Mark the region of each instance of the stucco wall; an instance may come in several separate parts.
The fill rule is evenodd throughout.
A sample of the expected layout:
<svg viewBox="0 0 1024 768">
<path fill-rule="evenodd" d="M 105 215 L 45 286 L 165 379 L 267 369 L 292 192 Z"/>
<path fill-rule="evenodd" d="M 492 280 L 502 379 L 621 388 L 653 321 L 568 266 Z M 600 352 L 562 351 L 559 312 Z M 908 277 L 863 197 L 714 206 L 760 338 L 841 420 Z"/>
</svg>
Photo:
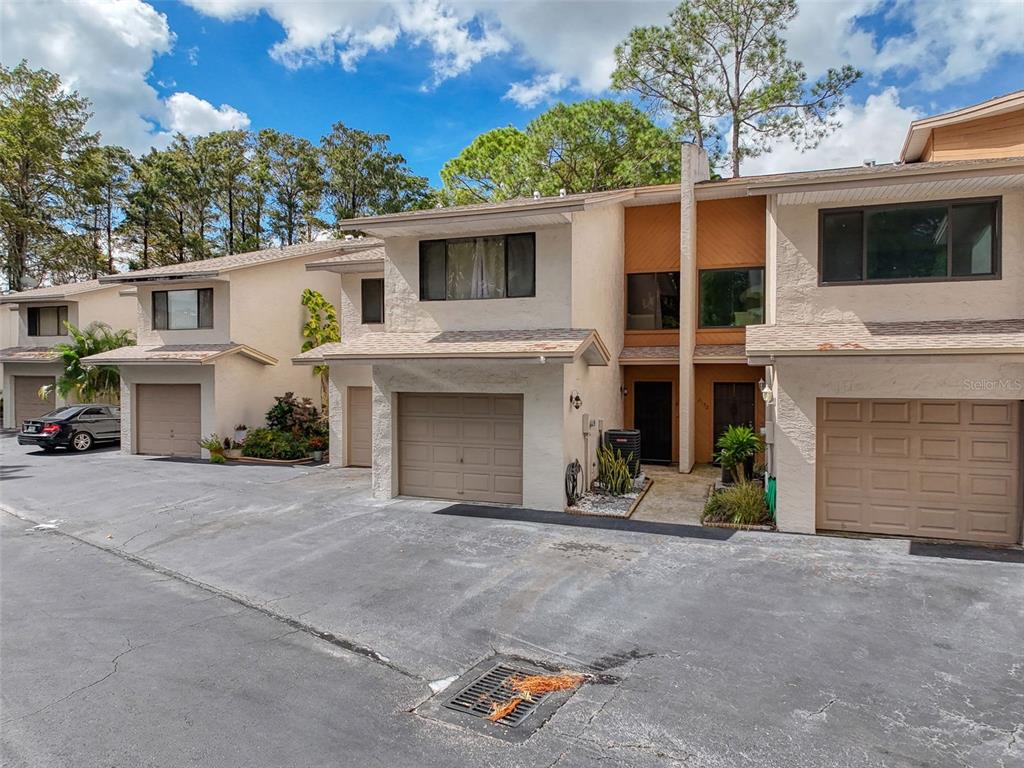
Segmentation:
<svg viewBox="0 0 1024 768">
<path fill-rule="evenodd" d="M 504 364 L 482 361 L 477 363 L 455 363 L 378 365 L 373 367 L 373 456 L 372 485 L 374 498 L 387 499 L 398 494 L 398 478 L 395 472 L 397 441 L 395 416 L 398 392 L 477 393 L 524 394 L 523 469 L 524 477 L 523 502 L 526 507 L 553 510 L 564 509 L 564 473 L 562 431 L 563 423 L 563 371 L 561 365 L 517 362 Z"/>
<path fill-rule="evenodd" d="M 347 446 L 348 427 L 346 415 L 347 403 L 347 391 L 349 387 L 372 387 L 372 369 L 370 365 L 340 364 L 330 364 L 330 381 L 329 388 L 330 410 L 330 465 L 336 467 L 348 466 Z"/>
<path fill-rule="evenodd" d="M 367 333 L 384 331 L 386 326 L 382 324 L 362 324 L 362 300 L 361 287 L 363 279 L 377 279 L 385 277 L 383 271 L 379 272 L 340 275 L 340 291 L 335 291 L 337 297 L 334 301 L 339 302 L 339 316 L 342 339 L 348 339 L 358 337 Z"/>
<path fill-rule="evenodd" d="M 138 285 L 136 304 L 137 339 L 140 346 L 190 344 L 206 343 L 215 344 L 227 343 L 232 340 L 231 315 L 229 308 L 232 293 L 230 285 L 227 281 L 193 281 L 169 284 Z M 155 330 L 153 326 L 153 305 L 152 294 L 157 291 L 187 290 L 213 288 L 213 327 L 208 329 L 174 330 Z"/>
<path fill-rule="evenodd" d="M 438 301 L 420 302 L 419 297 L 419 243 L 422 238 L 411 237 L 391 238 L 386 241 L 385 286 L 385 329 L 390 331 L 477 330 L 545 328 L 565 328 L 570 326 L 570 286 L 572 239 L 569 225 L 533 229 L 497 230 L 488 234 L 510 234 L 533 230 L 536 234 L 536 297 L 481 300 Z"/>
<path fill-rule="evenodd" d="M 971 197 L 1002 196 L 1002 278 L 998 280 L 886 284 L 865 284 L 818 287 L 818 212 L 820 208 L 835 208 L 843 205 L 779 205 L 776 212 L 778 227 L 776 322 L 780 324 L 827 322 L 923 320 L 932 319 L 1000 319 L 1021 317 L 1024 312 L 1024 251 L 1024 193 L 993 191 L 974 193 Z M 946 196 L 912 197 L 906 201 L 945 199 Z M 868 205 L 890 201 L 868 199 L 857 204 Z"/>
<path fill-rule="evenodd" d="M 14 378 L 18 376 L 59 376 L 62 371 L 62 366 L 57 363 L 8 363 L 3 366 L 2 373 L 3 392 L 7 393 L 3 415 L 3 427 L 7 429 L 20 428 L 20 424 L 17 422 L 14 405 L 15 387 Z M 68 402 L 57 393 L 55 397 L 55 407 L 60 407 Z"/>
<path fill-rule="evenodd" d="M 972 356 L 879 358 L 875 357 L 830 358 L 826 360 L 800 359 L 783 359 L 776 362 L 777 392 L 774 456 L 778 485 L 777 510 L 779 527 L 784 531 L 809 532 L 815 531 L 816 402 L 818 398 L 835 397 L 867 398 L 968 399 L 1024 400 L 1024 356 Z"/>
<path fill-rule="evenodd" d="M 571 326 L 577 328 L 594 328 L 611 354 L 609 366 L 589 366 L 582 360 L 565 367 L 563 393 L 564 447 L 562 468 L 577 457 L 585 467 L 589 465 L 593 478 L 599 434 L 596 426 L 585 446 L 581 415 L 586 411 L 594 421 L 602 420 L 606 429 L 623 427 L 622 372 L 617 360 L 624 343 L 625 219 L 623 207 L 615 205 L 574 213 L 572 229 L 572 287 Z M 581 410 L 577 411 L 568 405 L 568 395 L 575 388 L 584 402 Z"/>
</svg>

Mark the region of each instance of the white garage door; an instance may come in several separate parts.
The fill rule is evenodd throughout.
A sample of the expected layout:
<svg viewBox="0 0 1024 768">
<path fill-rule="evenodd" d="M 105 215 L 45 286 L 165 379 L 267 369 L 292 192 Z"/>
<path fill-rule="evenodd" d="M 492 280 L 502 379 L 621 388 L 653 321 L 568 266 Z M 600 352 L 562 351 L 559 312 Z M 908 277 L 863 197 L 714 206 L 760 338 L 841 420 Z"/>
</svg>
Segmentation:
<svg viewBox="0 0 1024 768">
<path fill-rule="evenodd" d="M 1012 544 L 1019 540 L 1022 490 L 1020 404 L 1013 401 L 961 401 L 825 399 L 818 401 L 817 520 L 818 529 L 904 535 Z"/>
<path fill-rule="evenodd" d="M 470 500 L 516 504 L 522 504 L 523 400 L 521 395 L 456 395 L 402 393 L 399 397 L 399 489 L 401 494 L 466 501 Z"/>
<path fill-rule="evenodd" d="M 41 400 L 38 396 L 39 389 L 44 386 L 54 385 L 55 380 L 54 376 L 14 376 L 14 403 L 15 425 L 19 430 L 24 421 L 37 418 L 55 409 L 55 397 L 52 390 L 46 400 Z"/>
<path fill-rule="evenodd" d="M 200 457 L 200 449 L 198 442 L 201 438 L 201 405 L 200 384 L 138 384 L 133 411 L 136 427 L 136 452 L 143 454 Z"/>
</svg>

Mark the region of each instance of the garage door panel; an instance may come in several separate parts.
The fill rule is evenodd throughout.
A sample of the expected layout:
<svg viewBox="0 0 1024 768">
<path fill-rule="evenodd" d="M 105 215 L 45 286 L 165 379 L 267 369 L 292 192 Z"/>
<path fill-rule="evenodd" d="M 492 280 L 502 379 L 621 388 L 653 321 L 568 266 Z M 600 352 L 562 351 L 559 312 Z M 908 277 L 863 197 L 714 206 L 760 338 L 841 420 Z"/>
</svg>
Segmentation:
<svg viewBox="0 0 1024 768">
<path fill-rule="evenodd" d="M 199 384 L 138 384 L 135 391 L 134 415 L 137 452 L 142 454 L 197 457 L 201 454 L 198 442 L 201 438 L 201 388 Z"/>
<path fill-rule="evenodd" d="M 870 421 L 877 424 L 909 424 L 911 419 L 910 406 L 909 401 L 871 401 L 869 405 Z"/>
<path fill-rule="evenodd" d="M 53 386 L 56 378 L 52 376 L 14 376 L 14 406 L 15 424 L 19 429 L 24 421 L 38 418 L 55 409 L 55 394 L 51 391 L 45 400 L 40 399 L 38 395 L 40 389 L 45 386 Z"/>
<path fill-rule="evenodd" d="M 404 494 L 458 500 L 486 501 L 517 504 L 522 503 L 522 397 L 517 395 L 441 394 L 401 393 L 399 397 L 399 491 Z"/>
<path fill-rule="evenodd" d="M 819 403 L 817 527 L 824 529 L 912 535 L 1000 543 L 1014 543 L 1020 536 L 1021 459 L 1020 404 L 1010 401 L 924 401 L 916 400 L 854 401 L 847 398 Z M 901 420 L 906 421 L 897 430 L 892 423 Z M 851 421 L 859 414 L 859 424 Z M 856 449 L 867 446 L 862 454 Z"/>
</svg>

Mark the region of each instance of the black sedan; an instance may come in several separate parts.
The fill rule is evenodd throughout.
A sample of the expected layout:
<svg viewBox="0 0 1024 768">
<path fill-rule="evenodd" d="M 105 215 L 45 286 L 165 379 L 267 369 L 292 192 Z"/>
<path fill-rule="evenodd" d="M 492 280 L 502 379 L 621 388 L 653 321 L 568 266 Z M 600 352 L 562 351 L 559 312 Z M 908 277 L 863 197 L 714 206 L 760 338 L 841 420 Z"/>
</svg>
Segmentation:
<svg viewBox="0 0 1024 768">
<path fill-rule="evenodd" d="M 22 445 L 36 445 L 48 452 L 62 446 L 80 452 L 89 450 L 94 444 L 120 442 L 120 409 L 116 406 L 97 404 L 81 404 L 65 406 L 36 419 L 25 421 L 18 436 L 18 443 Z"/>
</svg>

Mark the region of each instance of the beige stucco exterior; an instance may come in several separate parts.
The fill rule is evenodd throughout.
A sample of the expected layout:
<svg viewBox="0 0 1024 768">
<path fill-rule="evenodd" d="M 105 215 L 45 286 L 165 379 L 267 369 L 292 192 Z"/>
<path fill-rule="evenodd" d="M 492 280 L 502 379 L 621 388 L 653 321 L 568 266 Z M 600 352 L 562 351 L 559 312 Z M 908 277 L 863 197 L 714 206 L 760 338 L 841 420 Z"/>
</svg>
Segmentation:
<svg viewBox="0 0 1024 768">
<path fill-rule="evenodd" d="M 28 307 L 35 307 L 67 306 L 68 323 L 82 328 L 94 322 L 103 322 L 116 330 L 136 328 L 135 296 L 120 286 L 106 286 L 84 292 L 63 291 L 63 286 L 39 289 L 9 296 L 0 308 L 0 348 L 15 347 L 49 347 L 72 341 L 67 332 L 56 336 L 29 336 Z M 13 397 L 16 376 L 58 376 L 62 371 L 61 363 L 53 361 L 43 362 L 9 362 L 0 366 L 6 405 L 7 394 Z M 14 428 L 18 426 L 13 406 L 4 408 L 3 428 Z M 65 405 L 65 400 L 57 395 L 56 406 Z M 40 294 L 54 297 L 43 299 Z"/>
<path fill-rule="evenodd" d="M 813 204 L 787 205 L 770 199 L 768 265 L 774 290 L 768 304 L 768 322 L 780 325 L 821 325 L 855 322 L 876 323 L 907 321 L 970 320 L 1007 320 L 1024 318 L 1024 194 L 1013 183 L 994 180 L 989 184 L 976 184 L 967 195 L 948 188 L 901 189 L 900 202 L 995 197 L 1002 197 L 1001 246 L 1001 275 L 990 279 L 820 286 L 818 279 L 818 219 L 819 209 L 895 202 L 892 190 L 831 192 L 835 199 Z M 1017 354 L 953 354 L 921 349 L 922 354 L 845 354 L 824 352 L 752 361 L 773 364 L 775 401 L 769 408 L 772 470 L 777 479 L 777 516 L 781 530 L 812 533 L 816 528 L 816 498 L 817 404 L 823 398 L 895 398 L 957 400 L 1024 400 L 1024 348 Z"/>
<path fill-rule="evenodd" d="M 323 253 L 308 257 L 269 261 L 227 271 L 212 279 L 143 282 L 138 285 L 135 307 L 139 345 L 243 344 L 277 360 L 276 364 L 267 365 L 240 354 L 226 355 L 204 364 L 144 363 L 122 364 L 122 452 L 136 453 L 135 428 L 132 401 L 137 383 L 195 383 L 201 386 L 202 435 L 233 436 L 235 426 L 242 423 L 251 428 L 264 425 L 264 417 L 275 396 L 290 392 L 320 404 L 320 383 L 309 367 L 292 365 L 291 358 L 300 351 L 303 341 L 301 331 L 307 315 L 299 300 L 305 287 L 319 291 L 337 305 L 340 300 L 340 278 L 331 272 L 307 271 L 304 264 L 323 257 Z M 160 290 L 213 288 L 213 329 L 157 331 L 152 326 L 152 292 Z"/>
</svg>

